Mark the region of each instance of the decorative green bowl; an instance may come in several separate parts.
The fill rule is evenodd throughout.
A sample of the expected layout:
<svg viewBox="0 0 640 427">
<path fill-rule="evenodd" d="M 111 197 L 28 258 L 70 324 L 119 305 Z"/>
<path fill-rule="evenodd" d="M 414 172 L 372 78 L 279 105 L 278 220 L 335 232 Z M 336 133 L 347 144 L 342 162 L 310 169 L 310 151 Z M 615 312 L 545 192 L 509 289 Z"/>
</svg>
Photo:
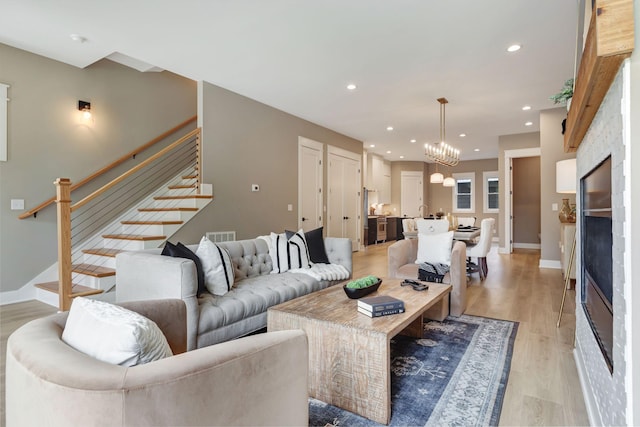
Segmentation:
<svg viewBox="0 0 640 427">
<path fill-rule="evenodd" d="M 343 287 L 345 294 L 351 299 L 357 299 L 376 291 L 379 287 L 382 282 L 381 278 L 377 278 L 377 280 L 372 284 L 368 286 L 360 288 L 349 288 L 346 283 Z"/>
</svg>

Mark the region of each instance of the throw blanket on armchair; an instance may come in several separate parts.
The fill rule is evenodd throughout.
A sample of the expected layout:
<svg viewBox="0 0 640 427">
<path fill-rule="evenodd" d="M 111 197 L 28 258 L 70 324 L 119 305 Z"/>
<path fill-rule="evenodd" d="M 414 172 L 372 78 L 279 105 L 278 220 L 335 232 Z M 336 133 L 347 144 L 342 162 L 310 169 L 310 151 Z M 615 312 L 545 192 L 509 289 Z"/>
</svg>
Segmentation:
<svg viewBox="0 0 640 427">
<path fill-rule="evenodd" d="M 438 283 L 442 283 L 445 275 L 450 270 L 450 266 L 445 264 L 437 263 L 432 264 L 425 262 L 420 264 L 419 263 L 418 279 L 424 281 L 434 282 Z"/>
<path fill-rule="evenodd" d="M 317 280 L 322 281 L 327 281 L 344 280 L 348 279 L 350 275 L 348 270 L 344 266 L 337 264 L 328 264 L 316 263 L 310 268 L 291 269 L 290 272 L 307 274 Z"/>
</svg>

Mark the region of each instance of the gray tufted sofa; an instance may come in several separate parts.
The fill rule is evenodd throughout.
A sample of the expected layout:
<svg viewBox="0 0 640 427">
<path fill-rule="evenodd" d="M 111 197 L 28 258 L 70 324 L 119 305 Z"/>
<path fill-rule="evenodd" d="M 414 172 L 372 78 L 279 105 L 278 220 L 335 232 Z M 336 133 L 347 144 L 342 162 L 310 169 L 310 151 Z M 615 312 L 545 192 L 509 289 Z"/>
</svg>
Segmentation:
<svg viewBox="0 0 640 427">
<path fill-rule="evenodd" d="M 183 299 L 187 307 L 187 349 L 192 350 L 237 338 L 266 327 L 268 308 L 291 299 L 334 285 L 338 281 L 319 281 L 306 274 L 288 272 L 271 275 L 272 265 L 267 243 L 261 238 L 218 243 L 228 250 L 235 269 L 233 289 L 221 297 L 206 292 L 197 298 L 197 280 L 195 264 L 191 260 L 160 255 L 162 249 L 152 249 L 134 252 L 124 252 L 116 255 L 116 302 L 171 298 Z M 328 237 L 323 240 L 330 263 L 343 265 L 352 274 L 352 249 L 350 239 Z M 199 245 L 189 245 L 194 253 Z"/>
</svg>

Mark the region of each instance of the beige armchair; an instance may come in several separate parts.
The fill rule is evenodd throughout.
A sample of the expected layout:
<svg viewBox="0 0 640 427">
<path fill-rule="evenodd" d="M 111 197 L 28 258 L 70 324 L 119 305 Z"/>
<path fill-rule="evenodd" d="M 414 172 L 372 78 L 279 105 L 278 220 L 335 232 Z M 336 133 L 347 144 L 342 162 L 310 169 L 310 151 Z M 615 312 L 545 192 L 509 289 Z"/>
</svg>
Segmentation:
<svg viewBox="0 0 640 427">
<path fill-rule="evenodd" d="M 467 306 L 467 297 L 466 292 L 467 288 L 466 273 L 466 244 L 460 241 L 454 241 L 452 249 L 450 270 L 445 277 L 443 283 L 447 283 L 452 285 L 452 290 L 450 296 L 450 306 L 449 315 L 457 317 L 463 314 Z M 396 242 L 388 247 L 388 276 L 392 278 L 413 279 L 417 279 L 419 265 L 415 263 L 417 257 L 418 245 L 418 239 L 404 239 Z"/>
<path fill-rule="evenodd" d="M 308 348 L 306 335 L 300 330 L 264 333 L 186 352 L 186 309 L 182 300 L 157 300 L 122 304 L 156 322 L 165 335 L 175 356 L 146 364 L 127 368 L 98 361 L 75 350 L 62 341 L 61 337 L 68 313 L 60 313 L 30 322 L 17 330 L 8 338 L 6 365 L 6 426 L 71 426 L 106 425 L 110 426 L 175 425 L 306 425 L 308 421 Z"/>
</svg>

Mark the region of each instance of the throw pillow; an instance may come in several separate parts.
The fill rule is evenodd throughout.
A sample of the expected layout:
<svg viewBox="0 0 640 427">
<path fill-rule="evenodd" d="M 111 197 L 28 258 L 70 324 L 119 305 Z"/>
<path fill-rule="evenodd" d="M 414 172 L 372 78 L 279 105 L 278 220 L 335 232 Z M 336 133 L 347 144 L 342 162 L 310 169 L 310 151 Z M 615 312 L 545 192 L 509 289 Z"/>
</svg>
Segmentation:
<svg viewBox="0 0 640 427">
<path fill-rule="evenodd" d="M 270 246 L 270 254 L 272 259 L 273 267 L 272 273 L 282 273 L 291 269 L 304 268 L 310 268 L 309 255 L 308 249 L 303 231 L 299 230 L 288 239 L 286 233 L 277 234 L 271 233 L 272 244 Z"/>
<path fill-rule="evenodd" d="M 453 231 L 448 232 L 433 234 L 418 233 L 418 247 L 417 258 L 415 262 L 417 264 L 426 263 L 451 265 L 451 254 L 453 239 Z"/>
<path fill-rule="evenodd" d="M 198 248 L 195 253 L 200 259 L 202 264 L 206 288 L 211 293 L 218 296 L 221 296 L 230 291 L 234 283 L 234 268 L 229 254 L 227 250 L 215 244 L 205 237 L 202 237 Z"/>
<path fill-rule="evenodd" d="M 172 352 L 166 339 L 161 331 L 153 321 L 137 313 L 115 305 L 104 302 L 81 297 L 75 297 L 72 303 L 62 336 L 62 340 L 69 345 L 79 351 L 104 362 L 128 367 L 146 363 L 167 357 L 172 356 Z"/>
<path fill-rule="evenodd" d="M 161 254 L 167 256 L 183 258 L 192 260 L 196 267 L 197 279 L 198 285 L 197 296 L 199 296 L 206 291 L 203 268 L 199 257 L 183 244 L 179 242 L 175 245 L 167 241 Z"/>
<path fill-rule="evenodd" d="M 310 260 L 313 263 L 320 263 L 329 264 L 330 262 L 326 253 L 323 235 L 323 227 L 322 227 L 309 231 L 305 233 L 305 239 L 308 247 Z"/>
</svg>

